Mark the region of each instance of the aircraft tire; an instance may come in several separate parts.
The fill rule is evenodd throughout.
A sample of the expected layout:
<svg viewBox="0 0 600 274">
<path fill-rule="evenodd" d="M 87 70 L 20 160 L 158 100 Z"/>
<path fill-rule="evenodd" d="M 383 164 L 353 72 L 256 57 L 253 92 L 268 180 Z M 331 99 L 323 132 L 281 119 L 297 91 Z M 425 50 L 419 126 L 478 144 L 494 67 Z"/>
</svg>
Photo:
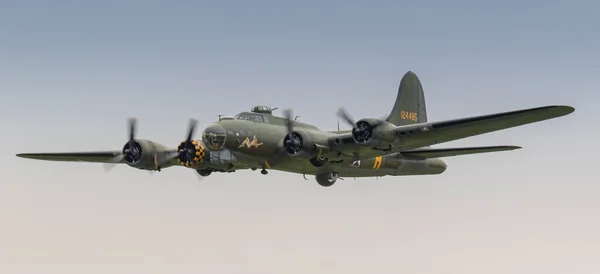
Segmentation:
<svg viewBox="0 0 600 274">
<path fill-rule="evenodd" d="M 201 176 L 206 177 L 210 175 L 212 172 L 211 170 L 199 169 L 198 168 L 197 173 Z"/>
<path fill-rule="evenodd" d="M 315 158 L 311 158 L 309 161 L 312 165 L 316 167 L 320 167 L 326 164 L 328 160 L 327 158 L 321 158 L 313 157 Z"/>
<path fill-rule="evenodd" d="M 330 173 L 328 174 L 320 174 L 315 176 L 315 178 L 318 184 L 324 187 L 329 187 L 336 183 L 338 177 L 337 173 Z"/>
</svg>

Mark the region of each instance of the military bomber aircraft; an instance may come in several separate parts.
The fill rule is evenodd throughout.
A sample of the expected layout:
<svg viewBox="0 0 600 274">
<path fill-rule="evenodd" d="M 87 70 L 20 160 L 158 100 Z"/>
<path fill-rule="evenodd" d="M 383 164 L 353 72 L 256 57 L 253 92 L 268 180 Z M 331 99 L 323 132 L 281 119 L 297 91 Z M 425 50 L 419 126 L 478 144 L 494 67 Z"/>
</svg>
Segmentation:
<svg viewBox="0 0 600 274">
<path fill-rule="evenodd" d="M 293 120 L 291 110 L 285 110 L 283 117 L 273 115 L 273 109 L 266 106 L 255 106 L 248 112 L 242 112 L 232 117 L 221 117 L 205 129 L 200 139 L 195 139 L 196 120 L 191 120 L 187 138 L 174 149 L 153 141 L 135 138 L 136 119 L 129 119 L 129 140 L 121 150 L 92 152 L 30 153 L 17 154 L 18 157 L 42 160 L 96 162 L 111 164 L 125 164 L 138 169 L 155 171 L 174 166 L 181 166 L 195 170 L 201 176 L 207 177 L 214 172 L 232 172 L 246 169 L 261 170 L 262 174 L 267 174 L 269 169 L 314 176 L 319 185 L 327 187 L 333 185 L 340 177 L 369 177 L 440 174 L 446 170 L 446 163 L 439 158 L 461 155 L 519 149 L 519 146 L 496 146 L 449 148 L 430 148 L 433 145 L 567 115 L 573 112 L 575 108 L 568 106 L 549 106 L 457 119 L 434 122 L 428 122 L 423 89 L 420 80 L 413 72 L 409 71 L 401 79 L 395 103 L 386 119 L 364 118 L 356 121 L 341 107 L 337 114 L 342 120 L 352 126 L 352 130 L 322 130 L 313 125 Z"/>
</svg>

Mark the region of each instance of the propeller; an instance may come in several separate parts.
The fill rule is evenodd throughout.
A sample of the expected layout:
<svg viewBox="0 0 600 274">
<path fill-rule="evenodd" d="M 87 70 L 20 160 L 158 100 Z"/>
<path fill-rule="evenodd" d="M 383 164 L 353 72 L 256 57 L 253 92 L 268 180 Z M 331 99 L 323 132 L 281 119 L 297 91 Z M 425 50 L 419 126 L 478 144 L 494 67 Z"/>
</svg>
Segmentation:
<svg viewBox="0 0 600 274">
<path fill-rule="evenodd" d="M 338 117 L 340 119 L 347 123 L 349 126 L 353 127 L 356 125 L 356 121 L 354 121 L 354 120 L 345 108 L 341 107 L 340 107 L 336 113 Z M 379 117 L 378 115 L 378 120 L 383 121 L 385 121 L 387 119 L 389 115 L 380 115 Z M 339 120 L 338 121 L 338 132 L 340 129 L 339 124 Z"/>
<path fill-rule="evenodd" d="M 188 162 L 194 159 L 195 155 L 195 147 L 192 141 L 198 122 L 198 120 L 194 119 L 190 119 L 187 137 L 183 144 L 182 148 L 177 152 L 176 152 L 165 160 L 164 162 L 166 162 L 179 156 L 182 162 Z"/>
<path fill-rule="evenodd" d="M 186 141 L 190 143 L 194 135 L 198 122 L 198 120 L 191 118 L 189 122 L 188 131 L 188 135 Z"/>
<path fill-rule="evenodd" d="M 135 118 L 130 118 L 128 119 L 129 131 L 129 144 L 132 148 L 135 137 L 137 120 L 136 118 Z"/>
<path fill-rule="evenodd" d="M 284 109 L 284 115 L 286 122 L 286 126 L 288 134 L 284 140 L 284 146 L 286 151 L 291 154 L 296 154 L 300 152 L 302 148 L 302 137 L 298 134 L 293 131 L 292 114 L 291 109 Z"/>
<path fill-rule="evenodd" d="M 282 112 L 284 112 L 284 117 L 286 121 L 286 127 L 288 131 L 288 136 L 289 134 L 290 138 L 293 133 L 293 126 L 291 116 L 292 118 L 292 113 L 291 109 L 286 109 Z"/>
<path fill-rule="evenodd" d="M 111 170 L 118 163 L 125 159 L 130 160 L 128 161 L 135 162 L 141 158 L 141 150 L 139 146 L 135 141 L 137 119 L 132 117 L 128 119 L 128 130 L 129 134 L 128 142 L 126 146 L 121 152 L 113 157 L 108 162 L 104 164 L 104 167 L 107 172 Z"/>
<path fill-rule="evenodd" d="M 108 172 L 112 170 L 116 165 L 116 164 L 120 162 L 124 159 L 124 155 L 120 154 L 111 159 L 107 162 L 103 164 L 103 166 L 106 172 Z"/>
<path fill-rule="evenodd" d="M 116 155 L 104 164 L 104 167 L 107 172 L 111 170 L 118 163 L 124 160 L 131 163 L 135 163 L 141 159 L 141 146 L 135 141 L 137 122 L 137 118 L 128 118 L 128 136 L 129 138 L 127 143 L 121 152 Z M 178 151 L 174 150 L 168 152 L 162 157 L 155 153 L 153 156 L 154 164 L 157 169 L 167 162 L 178 157 L 184 157 L 193 159 L 194 153 L 192 141 L 198 122 L 196 119 L 190 119 L 187 137 L 185 141 L 185 147 Z"/>
<path fill-rule="evenodd" d="M 198 120 L 192 118 L 189 123 L 188 130 L 187 138 L 184 142 L 184 147 L 178 151 L 176 150 L 167 152 L 164 158 L 158 159 L 156 152 L 153 158 L 156 168 L 160 167 L 164 164 L 178 157 L 182 157 L 185 159 L 192 159 L 195 157 L 194 144 L 193 146 L 192 141 L 198 122 Z"/>
<path fill-rule="evenodd" d="M 338 117 L 342 120 L 348 124 L 352 127 L 355 125 L 354 119 L 353 119 L 345 108 L 341 107 L 340 107 L 337 112 Z"/>
<path fill-rule="evenodd" d="M 337 116 L 352 127 L 352 134 L 355 141 L 359 143 L 367 143 L 372 137 L 374 128 L 384 121 L 385 118 L 383 119 L 376 120 L 375 124 L 370 124 L 369 122 L 362 120 L 355 122 L 353 118 L 350 115 L 347 110 L 342 107 L 340 107 L 337 112 Z"/>
</svg>

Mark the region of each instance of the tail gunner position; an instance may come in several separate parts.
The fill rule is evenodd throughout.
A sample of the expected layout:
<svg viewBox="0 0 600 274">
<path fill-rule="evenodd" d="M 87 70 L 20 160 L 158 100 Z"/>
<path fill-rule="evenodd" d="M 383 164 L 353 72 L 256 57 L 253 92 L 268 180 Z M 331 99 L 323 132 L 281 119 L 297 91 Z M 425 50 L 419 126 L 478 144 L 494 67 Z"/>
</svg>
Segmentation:
<svg viewBox="0 0 600 274">
<path fill-rule="evenodd" d="M 352 130 L 324 131 L 313 125 L 296 121 L 292 117 L 291 111 L 286 110 L 283 117 L 275 116 L 269 107 L 257 106 L 248 112 L 242 112 L 232 117 L 221 118 L 206 128 L 199 139 L 195 139 L 196 120 L 191 120 L 187 138 L 173 149 L 153 141 L 135 138 L 135 119 L 130 120 L 129 139 L 122 149 L 117 151 L 50 153 L 26 153 L 16 155 L 25 158 L 55 161 L 69 161 L 100 162 L 108 164 L 125 164 L 138 169 L 156 171 L 173 166 L 181 166 L 195 170 L 202 176 L 208 176 L 214 172 L 232 172 L 245 169 L 259 170 L 266 175 L 269 169 L 314 176 L 321 186 L 331 186 L 341 177 L 369 177 L 411 175 L 430 175 L 443 173 L 447 166 L 441 158 L 462 155 L 520 149 L 518 146 L 497 146 L 450 148 L 430 148 L 433 145 L 550 119 L 570 114 L 575 109 L 568 106 L 547 106 L 479 116 L 434 122 L 428 122 L 424 94 L 420 79 L 410 70 L 402 78 L 393 107 L 386 119 L 366 118 L 355 121 L 343 108 L 337 113 L 341 119 L 352 126 Z"/>
</svg>

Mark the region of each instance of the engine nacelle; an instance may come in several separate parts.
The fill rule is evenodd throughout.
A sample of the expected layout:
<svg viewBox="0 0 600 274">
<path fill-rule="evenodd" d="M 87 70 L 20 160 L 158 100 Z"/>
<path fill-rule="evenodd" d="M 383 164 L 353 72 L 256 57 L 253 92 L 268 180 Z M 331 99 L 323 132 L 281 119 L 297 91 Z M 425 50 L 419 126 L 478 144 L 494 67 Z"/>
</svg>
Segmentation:
<svg viewBox="0 0 600 274">
<path fill-rule="evenodd" d="M 300 129 L 298 130 L 294 130 L 290 139 L 290 135 L 285 135 L 283 142 L 283 147 L 289 155 L 294 156 L 307 155 L 311 155 L 315 156 L 319 154 L 326 153 L 330 151 L 327 137 L 322 134 L 306 130 Z"/>
<path fill-rule="evenodd" d="M 395 133 L 394 133 L 396 126 L 386 121 L 372 118 L 365 118 L 367 119 L 362 119 L 356 122 L 352 130 L 352 136 L 355 142 L 360 145 L 369 146 L 374 146 L 382 144 L 388 144 L 394 142 L 396 139 Z"/>
<path fill-rule="evenodd" d="M 201 141 L 197 140 L 192 140 L 189 142 L 184 141 L 177 147 L 177 151 L 179 154 L 177 158 L 178 162 L 183 166 L 191 168 L 196 167 L 202 164 L 206 155 L 206 151 L 205 147 Z"/>
<path fill-rule="evenodd" d="M 124 156 L 123 161 L 128 165 L 135 168 L 142 169 L 151 170 L 155 170 L 160 167 L 158 167 L 158 162 L 165 157 L 167 157 L 168 152 L 168 148 L 161 144 L 152 141 L 141 139 L 137 139 L 130 143 L 126 143 L 123 148 L 122 152 Z"/>
</svg>

